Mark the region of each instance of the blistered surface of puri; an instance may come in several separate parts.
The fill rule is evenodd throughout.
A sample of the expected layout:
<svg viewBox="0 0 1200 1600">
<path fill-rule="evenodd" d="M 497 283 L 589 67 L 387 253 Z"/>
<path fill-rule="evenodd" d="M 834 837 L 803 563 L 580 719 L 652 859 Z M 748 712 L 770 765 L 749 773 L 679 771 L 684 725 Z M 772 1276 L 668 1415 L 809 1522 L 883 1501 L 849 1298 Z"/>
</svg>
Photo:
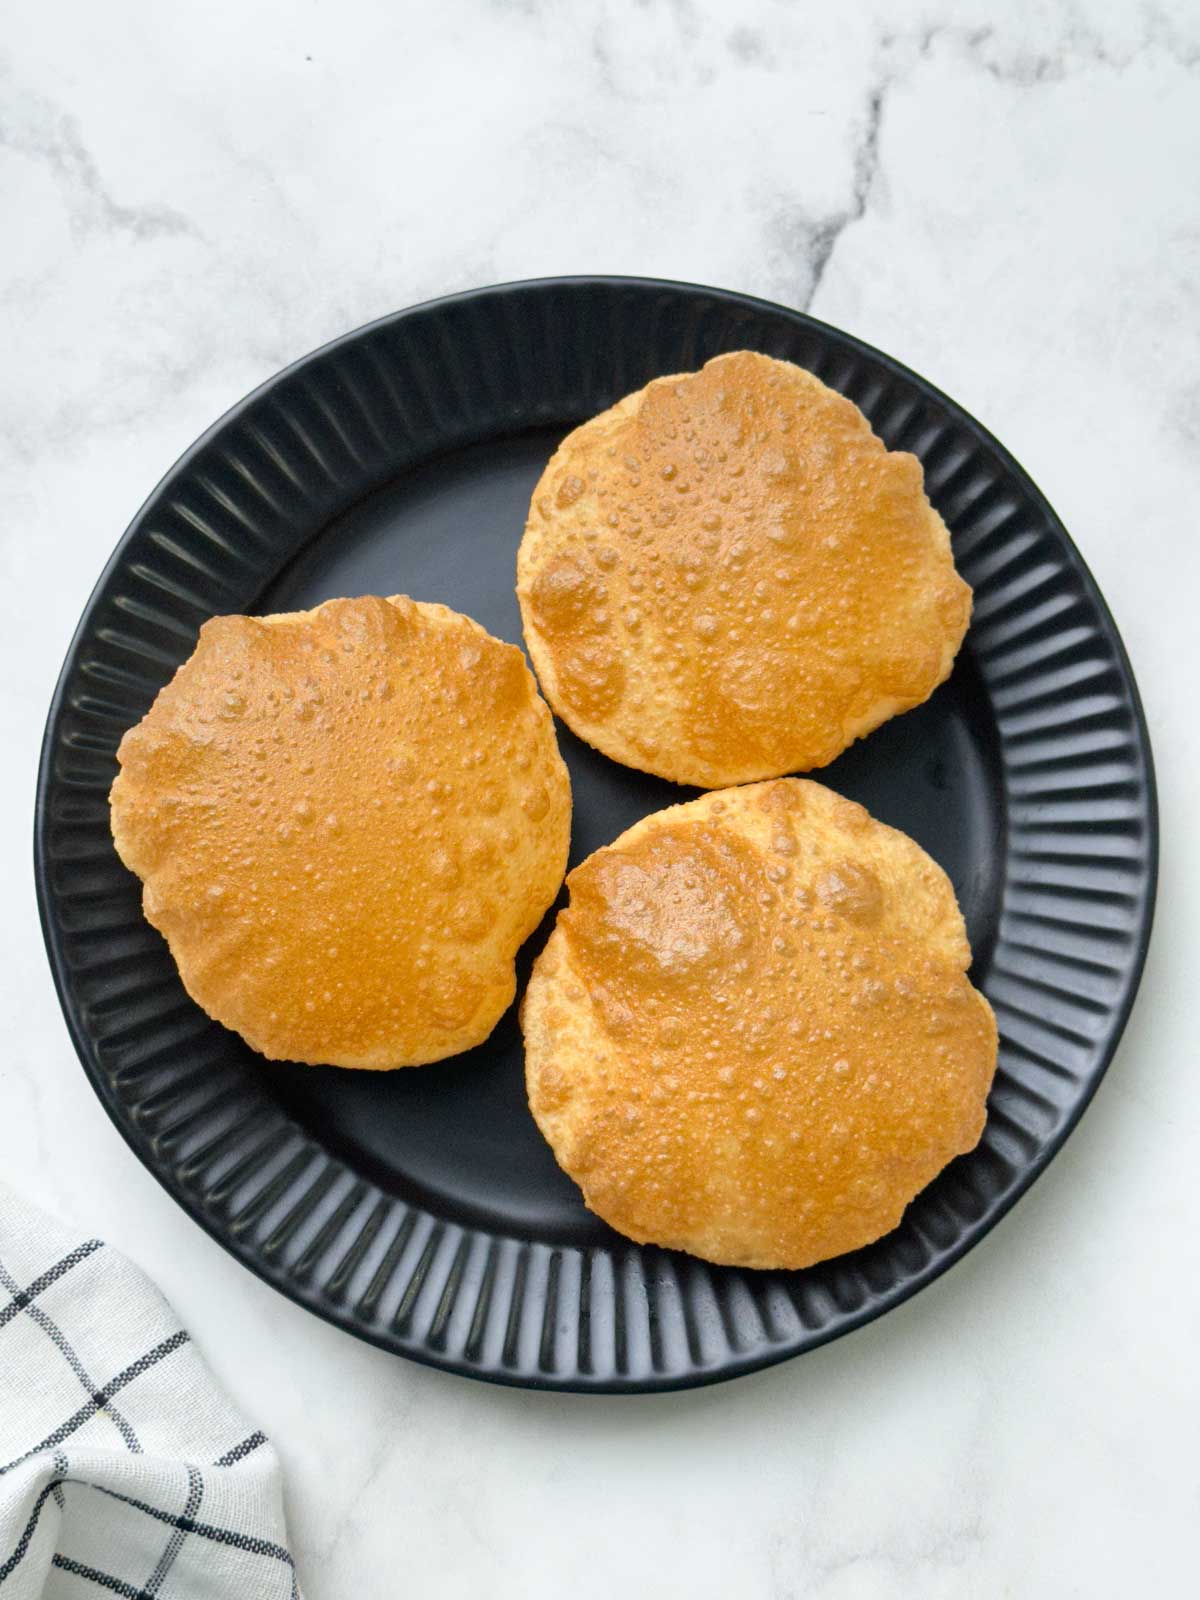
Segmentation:
<svg viewBox="0 0 1200 1600">
<path fill-rule="evenodd" d="M 997 1053 L 991 1009 L 964 976 L 970 953 L 949 882 L 916 844 L 815 783 L 787 780 L 704 797 L 646 820 L 569 875 L 570 903 L 535 971 L 525 1012 L 531 1104 L 541 1126 L 594 1210 L 627 1235 L 738 1265 L 800 1267 L 868 1243 L 897 1225 L 906 1203 L 955 1155 L 975 1146 Z"/>
<path fill-rule="evenodd" d="M 557 893 L 566 862 L 571 796 L 550 717 L 519 651 L 445 607 L 373 598 L 330 601 L 315 611 L 274 618 L 222 617 L 204 625 L 195 653 L 122 742 L 112 800 L 113 831 L 123 860 L 143 878 L 146 916 L 166 935 L 187 989 L 203 1008 L 271 1058 L 361 1066 L 391 1066 L 440 1059 L 483 1039 L 513 998 L 513 955 Z"/>
<path fill-rule="evenodd" d="M 518 589 L 531 653 L 551 705 L 575 731 L 609 755 L 666 777 L 710 787 L 821 767 L 884 718 L 922 702 L 947 674 L 970 618 L 970 590 L 955 573 L 946 530 L 925 497 L 921 465 L 912 455 L 887 451 L 856 407 L 803 369 L 749 351 L 713 359 L 698 373 L 662 379 L 573 432 L 555 454 L 535 492 L 521 552 Z"/>
</svg>

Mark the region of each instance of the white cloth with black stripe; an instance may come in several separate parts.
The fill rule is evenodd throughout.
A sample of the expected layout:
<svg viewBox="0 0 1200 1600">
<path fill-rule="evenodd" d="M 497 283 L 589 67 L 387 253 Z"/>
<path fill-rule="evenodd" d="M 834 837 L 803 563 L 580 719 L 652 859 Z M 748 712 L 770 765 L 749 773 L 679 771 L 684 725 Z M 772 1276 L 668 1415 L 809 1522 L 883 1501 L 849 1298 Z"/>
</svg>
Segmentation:
<svg viewBox="0 0 1200 1600">
<path fill-rule="evenodd" d="M 100 1241 L 74 1236 L 0 1183 L 0 1600 L 97 1600 L 104 1594 L 147 1600 L 294 1600 L 298 1591 L 284 1523 L 278 1459 L 264 1435 L 251 1427 L 222 1393 L 161 1295 L 135 1267 Z"/>
</svg>

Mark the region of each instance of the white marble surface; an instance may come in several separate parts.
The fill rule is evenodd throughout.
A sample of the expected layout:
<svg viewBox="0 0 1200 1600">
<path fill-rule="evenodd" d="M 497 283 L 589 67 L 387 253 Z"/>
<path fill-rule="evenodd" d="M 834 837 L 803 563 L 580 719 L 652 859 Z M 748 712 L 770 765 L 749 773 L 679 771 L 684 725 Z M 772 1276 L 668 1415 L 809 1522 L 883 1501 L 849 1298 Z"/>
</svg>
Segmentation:
<svg viewBox="0 0 1200 1600">
<path fill-rule="evenodd" d="M 1195 1578 L 1198 1281 L 1195 842 L 1196 511 L 1200 441 L 1200 18 L 1193 4 L 955 4 L 615 3 L 299 3 L 9 2 L 0 68 L 2 715 L 3 736 L 0 1113 L 5 1177 L 128 1250 L 164 1286 L 229 1389 L 279 1442 L 302 1578 L 309 1599 L 640 1594 L 861 1600 L 1185 1593 Z M 1140 1002 L 1108 1082 L 1064 1153 L 1010 1217 L 946 1278 L 870 1329 L 774 1371 L 708 1392 L 632 1401 L 527 1395 L 473 1384 L 385 1357 L 311 1318 L 252 1279 L 181 1214 L 127 1151 L 88 1091 L 57 1011 L 38 934 L 28 854 L 35 763 L 45 706 L 76 617 L 116 537 L 160 473 L 213 417 L 274 369 L 342 330 L 426 296 L 487 281 L 574 270 L 662 274 L 738 287 L 805 307 L 898 355 L 959 398 L 1009 443 L 1063 514 L 1113 605 L 1137 669 L 1157 745 L 1165 838 L 1159 922 Z"/>
</svg>

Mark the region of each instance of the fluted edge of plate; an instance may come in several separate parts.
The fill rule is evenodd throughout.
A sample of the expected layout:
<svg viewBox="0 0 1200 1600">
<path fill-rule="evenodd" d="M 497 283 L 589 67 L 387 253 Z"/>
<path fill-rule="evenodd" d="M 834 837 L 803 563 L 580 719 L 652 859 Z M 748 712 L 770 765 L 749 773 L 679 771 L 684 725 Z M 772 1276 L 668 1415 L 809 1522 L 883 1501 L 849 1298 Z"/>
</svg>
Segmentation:
<svg viewBox="0 0 1200 1600">
<path fill-rule="evenodd" d="M 223 418 L 178 462 L 139 512 L 101 578 L 74 639 L 50 710 L 39 777 L 34 863 L 47 949 L 72 1038 L 106 1109 L 140 1157 L 191 1214 L 261 1276 L 318 1313 L 389 1349 L 481 1378 L 544 1387 L 615 1391 L 686 1387 L 751 1370 L 824 1342 L 886 1310 L 955 1261 L 1029 1187 L 1079 1118 L 1110 1060 L 1139 981 L 1153 911 L 1158 831 L 1149 743 L 1131 671 L 1107 608 L 1057 517 L 1010 456 L 960 408 L 886 356 L 801 314 L 721 291 L 644 280 L 568 279 L 490 288 L 417 307 L 348 335 L 272 379 Z M 189 651 L 206 616 L 249 608 L 301 545 L 347 504 L 426 455 L 518 429 L 577 422 L 652 378 L 743 346 L 799 362 L 858 402 L 888 446 L 916 452 L 977 602 L 968 644 L 995 712 L 1008 835 L 1000 931 L 979 978 L 1000 1020 L 1000 1059 L 983 1140 L 913 1201 L 899 1229 L 870 1248 L 801 1273 L 742 1272 L 631 1244 L 582 1248 L 494 1234 L 412 1207 L 347 1169 L 224 1058 L 225 1034 L 190 1003 L 109 839 L 107 803 L 118 741 Z"/>
</svg>

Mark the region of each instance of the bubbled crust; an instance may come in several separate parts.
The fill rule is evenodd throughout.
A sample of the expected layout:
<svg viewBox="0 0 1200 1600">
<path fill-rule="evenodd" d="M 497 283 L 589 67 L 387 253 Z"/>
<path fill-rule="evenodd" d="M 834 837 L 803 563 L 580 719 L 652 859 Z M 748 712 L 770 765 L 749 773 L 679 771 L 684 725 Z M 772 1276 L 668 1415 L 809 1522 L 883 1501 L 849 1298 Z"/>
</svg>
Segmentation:
<svg viewBox="0 0 1200 1600">
<path fill-rule="evenodd" d="M 514 954 L 553 901 L 566 866 L 571 805 L 569 782 L 548 711 L 519 650 L 442 605 L 368 597 L 330 601 L 313 611 L 268 617 L 220 616 L 203 625 L 195 652 L 121 743 L 111 801 L 112 833 L 122 860 L 144 880 L 144 913 L 167 939 L 186 989 L 203 1009 L 271 1059 L 385 1069 L 440 1060 L 483 1041 L 514 997 Z"/>
<path fill-rule="evenodd" d="M 799 1268 L 865 1245 L 896 1227 L 907 1203 L 956 1155 L 973 1148 L 981 1135 L 998 1046 L 994 1014 L 964 975 L 971 956 L 950 881 L 916 843 L 815 782 L 789 779 L 715 793 L 647 817 L 569 874 L 570 901 L 534 969 L 522 1006 L 530 1106 L 559 1162 L 581 1187 L 587 1205 L 622 1234 L 724 1263 L 760 1268 Z"/>
<path fill-rule="evenodd" d="M 614 759 L 678 782 L 715 787 L 821 767 L 882 721 L 925 700 L 949 672 L 969 621 L 972 593 L 954 569 L 947 530 L 925 495 L 921 465 L 911 454 L 887 451 L 856 406 L 792 363 L 744 351 L 715 358 L 697 373 L 663 377 L 570 433 L 551 460 L 535 491 L 518 560 L 518 593 L 529 652 L 550 705 L 578 735 Z"/>
</svg>

